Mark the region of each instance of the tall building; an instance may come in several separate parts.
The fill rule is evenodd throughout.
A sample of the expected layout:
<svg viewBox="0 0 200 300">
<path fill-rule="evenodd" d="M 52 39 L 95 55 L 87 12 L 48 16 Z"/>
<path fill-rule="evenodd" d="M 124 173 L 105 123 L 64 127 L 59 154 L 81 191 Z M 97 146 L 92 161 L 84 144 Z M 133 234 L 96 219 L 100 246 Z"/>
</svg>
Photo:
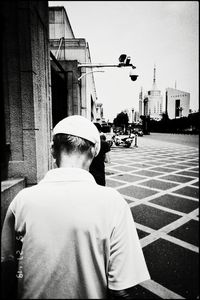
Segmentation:
<svg viewBox="0 0 200 300">
<path fill-rule="evenodd" d="M 169 118 L 172 119 L 183 117 L 187 117 L 189 115 L 190 99 L 190 93 L 179 90 L 175 88 L 167 88 L 166 91 L 166 113 L 167 113 Z"/>
<path fill-rule="evenodd" d="M 141 92 L 139 94 L 139 115 L 143 115 L 144 114 L 144 110 L 143 97 L 143 89 L 141 86 Z"/>
<path fill-rule="evenodd" d="M 98 102 L 97 105 L 96 112 L 97 110 L 96 117 L 96 121 L 100 123 L 101 123 L 101 122 L 103 118 L 103 104 Z"/>
<path fill-rule="evenodd" d="M 156 80 L 156 67 L 154 66 L 153 78 L 153 82 L 152 89 L 144 93 L 142 88 L 141 87 L 141 91 L 139 94 L 139 114 L 142 115 L 148 115 L 151 117 L 150 118 L 158 120 L 161 119 L 162 115 L 163 103 L 163 96 L 161 95 L 161 91 L 157 89 Z"/>
<path fill-rule="evenodd" d="M 156 119 L 160 119 L 162 115 L 162 106 L 163 98 L 161 94 L 161 91 L 157 89 L 156 80 L 156 68 L 154 65 L 153 83 L 152 90 L 149 90 L 148 93 L 148 113 L 150 116 L 150 118 Z"/>
</svg>

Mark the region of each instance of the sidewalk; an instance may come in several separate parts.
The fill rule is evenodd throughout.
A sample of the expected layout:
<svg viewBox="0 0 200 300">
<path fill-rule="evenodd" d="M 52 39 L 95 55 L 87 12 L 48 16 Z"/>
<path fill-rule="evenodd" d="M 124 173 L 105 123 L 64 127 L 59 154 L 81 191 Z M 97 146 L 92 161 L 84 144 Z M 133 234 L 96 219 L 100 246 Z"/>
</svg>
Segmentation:
<svg viewBox="0 0 200 300">
<path fill-rule="evenodd" d="M 198 299 L 199 294 L 198 287 L 199 279 L 198 275 L 199 240 L 198 228 L 199 222 L 199 163 L 198 159 L 199 155 L 197 148 L 153 140 L 145 137 L 138 138 L 138 143 L 139 147 L 126 148 L 113 147 L 110 153 L 111 163 L 106 164 L 106 179 L 107 185 L 115 188 L 121 193 L 129 204 L 135 221 L 143 251 L 151 277 L 151 280 L 145 282 L 132 289 L 132 294 L 139 299 Z"/>
</svg>

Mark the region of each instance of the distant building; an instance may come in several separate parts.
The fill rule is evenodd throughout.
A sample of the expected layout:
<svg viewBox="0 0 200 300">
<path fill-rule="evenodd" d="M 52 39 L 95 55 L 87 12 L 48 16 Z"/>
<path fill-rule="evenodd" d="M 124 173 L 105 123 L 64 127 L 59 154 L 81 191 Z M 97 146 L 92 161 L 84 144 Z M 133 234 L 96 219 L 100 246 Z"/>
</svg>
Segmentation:
<svg viewBox="0 0 200 300">
<path fill-rule="evenodd" d="M 101 122 L 103 118 L 103 104 L 98 102 L 96 108 L 96 121 L 101 123 Z"/>
<path fill-rule="evenodd" d="M 166 91 L 166 113 L 167 113 L 169 118 L 172 119 L 183 117 L 187 117 L 189 115 L 190 99 L 190 93 L 179 90 L 175 88 L 167 88 Z"/>
<path fill-rule="evenodd" d="M 162 106 L 163 98 L 161 94 L 161 91 L 157 89 L 156 82 L 156 68 L 154 65 L 154 70 L 153 83 L 152 90 L 149 90 L 148 93 L 148 113 L 150 117 L 150 118 L 155 119 L 161 119 L 162 115 Z"/>
<path fill-rule="evenodd" d="M 162 116 L 163 108 L 163 96 L 161 95 L 161 91 L 157 89 L 156 82 L 156 67 L 154 66 L 153 85 L 151 90 L 144 94 L 142 89 L 141 87 L 141 91 L 139 95 L 139 114 L 142 115 L 149 115 L 151 119 L 160 120 Z"/>
<path fill-rule="evenodd" d="M 140 119 L 140 113 L 133 108 L 131 110 L 131 115 L 129 112 L 129 122 L 134 123 L 139 123 Z"/>
<path fill-rule="evenodd" d="M 140 121 L 140 115 L 138 111 L 135 111 L 134 116 L 134 121 L 135 123 L 139 123 Z"/>
<path fill-rule="evenodd" d="M 139 113 L 140 117 L 142 115 L 144 115 L 144 108 L 143 99 L 144 101 L 143 96 L 143 90 L 141 86 L 141 92 L 139 94 Z"/>
</svg>

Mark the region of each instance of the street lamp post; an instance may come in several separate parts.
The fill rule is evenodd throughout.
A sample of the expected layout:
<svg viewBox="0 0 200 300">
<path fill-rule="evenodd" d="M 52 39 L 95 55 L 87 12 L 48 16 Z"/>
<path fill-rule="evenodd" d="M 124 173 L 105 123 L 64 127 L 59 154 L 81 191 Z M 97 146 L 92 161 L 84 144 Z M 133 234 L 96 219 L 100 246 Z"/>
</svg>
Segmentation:
<svg viewBox="0 0 200 300">
<path fill-rule="evenodd" d="M 129 75 L 129 76 L 133 82 L 134 81 L 137 80 L 138 75 L 133 74 L 132 70 L 136 68 L 133 64 L 130 63 L 131 58 L 125 54 L 121 54 L 119 58 L 119 63 L 117 64 L 97 64 L 83 63 L 78 64 L 78 68 L 100 68 L 115 67 L 119 68 L 124 67 L 131 67 L 131 71 Z M 96 72 L 98 71 L 90 71 L 92 72 L 85 73 L 85 75 L 81 75 L 78 79 L 79 80 L 84 76 L 88 74 L 91 73 Z"/>
<path fill-rule="evenodd" d="M 93 71 L 85 72 L 78 78 L 78 80 L 81 84 L 81 81 L 80 80 L 87 75 L 96 72 L 105 72 L 103 71 L 92 70 L 95 68 L 102 68 L 115 67 L 119 68 L 124 67 L 131 67 L 131 71 L 129 75 L 132 81 L 136 81 L 138 76 L 138 75 L 133 74 L 133 69 L 137 68 L 132 64 L 130 63 L 131 59 L 129 55 L 128 57 L 126 54 L 121 54 L 119 58 L 119 63 L 117 64 L 101 64 L 83 63 L 78 63 L 77 67 L 81 70 L 81 68 L 89 68 Z"/>
</svg>

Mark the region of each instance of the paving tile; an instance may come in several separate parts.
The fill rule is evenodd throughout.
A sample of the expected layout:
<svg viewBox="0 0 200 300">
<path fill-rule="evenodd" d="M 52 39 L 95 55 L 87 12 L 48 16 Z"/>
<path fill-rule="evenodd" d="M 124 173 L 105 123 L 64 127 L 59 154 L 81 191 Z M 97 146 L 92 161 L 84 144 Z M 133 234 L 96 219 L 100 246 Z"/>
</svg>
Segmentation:
<svg viewBox="0 0 200 300">
<path fill-rule="evenodd" d="M 144 181 L 146 182 L 139 183 L 139 185 L 146 186 L 153 188 L 159 189 L 162 190 L 166 190 L 174 187 L 178 185 L 174 183 L 161 181 L 156 179 L 151 179 L 153 180 Z"/>
<path fill-rule="evenodd" d="M 154 166 L 158 165 L 162 165 L 163 163 L 164 162 L 156 161 L 150 161 L 152 162 L 148 162 L 148 164 Z"/>
<path fill-rule="evenodd" d="M 135 168 L 126 166 L 117 166 L 113 167 L 113 168 L 120 171 L 128 172 L 134 170 L 135 170 Z"/>
<path fill-rule="evenodd" d="M 150 170 L 140 170 L 138 171 L 134 171 L 134 174 L 148 176 L 148 177 L 152 177 L 157 176 L 163 174 L 159 172 L 155 172 Z"/>
<path fill-rule="evenodd" d="M 181 165 L 183 160 L 178 156 L 177 156 L 175 157 L 174 158 L 174 162 L 177 164 Z"/>
<path fill-rule="evenodd" d="M 108 165 L 106 162 L 106 166 L 110 165 L 108 166 L 110 167 L 116 166 L 117 163 L 116 162 L 114 163 L 115 162 L 110 162 Z"/>
<path fill-rule="evenodd" d="M 194 183 L 191 185 L 199 187 L 199 181 Z"/>
<path fill-rule="evenodd" d="M 163 299 L 161 298 L 148 290 L 143 287 L 139 285 L 137 285 L 133 287 L 128 289 L 127 290 L 130 296 L 130 299 Z"/>
<path fill-rule="evenodd" d="M 106 178 L 106 186 L 115 188 L 120 186 L 125 184 L 123 183 L 125 182 L 115 181 L 113 180 L 109 178 L 110 179 Z"/>
<path fill-rule="evenodd" d="M 149 235 L 150 234 L 146 232 L 137 228 L 137 232 L 140 240 L 141 239 L 144 237 Z"/>
<path fill-rule="evenodd" d="M 199 177 L 199 174 L 197 172 L 183 171 L 179 171 L 181 172 L 177 172 L 177 174 L 186 175 L 186 176 Z"/>
<path fill-rule="evenodd" d="M 142 168 L 146 168 L 151 166 L 150 165 L 142 163 L 132 163 L 131 166 Z"/>
<path fill-rule="evenodd" d="M 121 174 L 111 177 L 113 178 L 129 182 L 133 182 L 138 181 L 146 178 L 144 177 L 139 176 L 128 174 Z"/>
<path fill-rule="evenodd" d="M 176 164 L 171 164 L 170 167 L 177 169 L 185 169 L 186 167 L 181 164 L 180 165 Z"/>
<path fill-rule="evenodd" d="M 143 248 L 143 252 L 145 257 L 150 274 L 152 279 L 160 284 L 187 299 L 198 299 L 199 293 L 199 254 L 195 252 L 189 250 L 185 248 L 162 239 L 159 239 L 154 242 L 150 244 Z"/>
<path fill-rule="evenodd" d="M 199 197 L 199 190 L 200 189 L 196 188 L 190 186 L 186 186 L 184 187 L 173 192 L 173 193 L 180 194 L 186 196 L 188 196 L 193 197 L 198 199 Z"/>
<path fill-rule="evenodd" d="M 124 198 L 128 204 L 136 202 L 134 200 L 130 200 L 126 198 Z"/>
<path fill-rule="evenodd" d="M 190 220 L 190 221 L 186 223 L 174 230 L 169 233 L 168 234 L 179 239 L 192 244 L 196 246 L 199 246 L 199 222 L 194 220 Z"/>
<path fill-rule="evenodd" d="M 174 195 L 168 194 L 166 194 L 164 195 L 149 201 L 150 202 L 175 210 L 185 213 L 189 213 L 199 207 L 199 203 L 196 201 L 191 200 Z"/>
<path fill-rule="evenodd" d="M 191 168 L 190 171 L 199 172 L 199 168 L 197 167 L 193 168 Z"/>
<path fill-rule="evenodd" d="M 151 168 L 152 171 L 164 172 L 168 173 L 176 171 L 174 170 L 176 169 L 165 167 L 154 167 L 156 168 Z"/>
<path fill-rule="evenodd" d="M 117 160 L 117 163 L 120 164 L 125 164 L 125 165 L 129 163 L 127 160 L 119 160 L 121 159 Z"/>
<path fill-rule="evenodd" d="M 199 162 L 199 160 L 197 158 L 196 160 L 192 160 L 188 161 L 191 165 L 196 164 L 200 163 Z M 199 155 L 198 153 L 197 155 Z"/>
<path fill-rule="evenodd" d="M 173 174 L 169 174 L 171 175 L 162 176 L 161 178 L 165 180 L 175 181 L 176 182 L 185 183 L 190 181 L 193 180 L 191 177 L 180 176 Z"/>
<path fill-rule="evenodd" d="M 185 162 L 181 163 L 183 164 L 187 167 L 191 167 L 192 166 L 197 167 L 197 163 Z"/>
<path fill-rule="evenodd" d="M 141 187 L 136 186 L 132 185 L 130 186 L 128 186 L 123 188 L 119 188 L 118 190 L 121 194 L 133 197 L 137 199 L 143 199 L 149 196 L 153 195 L 157 193 L 157 191 L 155 191 Z"/>
<path fill-rule="evenodd" d="M 165 162 L 165 164 L 170 164 L 168 163 L 172 164 L 177 162 L 173 159 L 166 159 Z"/>
<path fill-rule="evenodd" d="M 180 216 L 175 214 L 164 211 L 144 204 L 142 204 L 130 208 L 135 222 L 151 228 L 157 230 L 180 218 Z"/>
</svg>

